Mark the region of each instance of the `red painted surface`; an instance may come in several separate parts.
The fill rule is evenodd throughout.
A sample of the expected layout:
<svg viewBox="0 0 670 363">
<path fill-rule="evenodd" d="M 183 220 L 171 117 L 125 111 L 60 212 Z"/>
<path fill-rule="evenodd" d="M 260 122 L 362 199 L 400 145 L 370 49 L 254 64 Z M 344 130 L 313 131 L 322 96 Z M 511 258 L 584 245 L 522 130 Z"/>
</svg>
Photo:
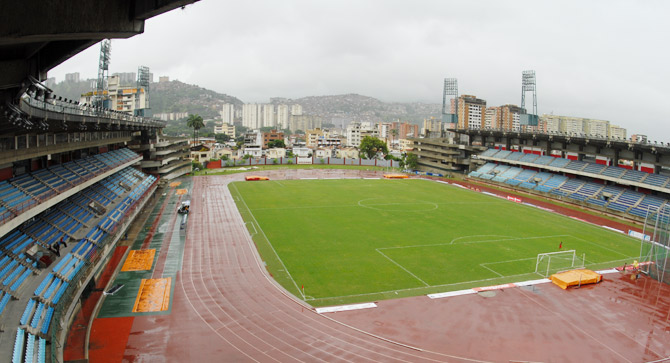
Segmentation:
<svg viewBox="0 0 670 363">
<path fill-rule="evenodd" d="M 633 168 L 633 166 L 632 165 L 620 164 L 619 163 L 618 167 L 623 168 L 628 170 L 632 170 Z"/>
<path fill-rule="evenodd" d="M 648 167 L 640 166 L 640 171 L 648 173 L 654 173 L 654 168 L 652 167 Z"/>
<path fill-rule="evenodd" d="M 136 317 L 129 332 L 124 322 L 120 328 L 107 324 L 108 329 L 125 331 L 127 342 L 122 359 L 133 362 L 156 361 L 202 362 L 217 361 L 422 361 L 456 362 L 478 360 L 495 361 L 629 361 L 633 362 L 648 361 L 670 356 L 667 334 L 670 329 L 668 310 L 670 303 L 670 287 L 648 279 L 630 280 L 630 275 L 606 274 L 604 283 L 565 291 L 550 284 L 530 287 L 488 291 L 486 296 L 477 294 L 434 300 L 423 297 L 378 301 L 378 308 L 320 315 L 275 284 L 265 269 L 227 187 L 231 180 L 243 180 L 244 175 L 194 177 L 193 194 L 203 196 L 192 200 L 182 268 L 176 277 L 172 312 L 167 315 L 151 315 Z M 272 179 L 315 177 L 331 178 L 348 176 L 379 177 L 382 173 L 338 170 L 278 170 L 261 172 Z M 594 223 L 627 231 L 628 226 L 567 208 L 536 200 L 524 195 L 525 201 Z M 108 339 L 117 347 L 124 337 Z M 478 185 L 481 190 L 497 194 L 503 193 Z M 109 357 L 119 358 L 118 352 L 109 348 Z"/>
<path fill-rule="evenodd" d="M 98 318 L 94 320 L 90 334 L 89 351 L 89 362 L 116 363 L 123 361 L 125 348 L 133 325 L 134 317 L 123 317 L 119 318 Z"/>
<path fill-rule="evenodd" d="M 207 169 L 219 169 L 222 167 L 222 163 L 221 160 L 216 160 L 218 161 L 209 161 L 207 164 Z"/>
<path fill-rule="evenodd" d="M 13 177 L 13 171 L 12 167 L 7 167 L 9 168 L 4 168 L 0 169 L 0 181 L 2 181 L 10 179 Z"/>
<path fill-rule="evenodd" d="M 86 333 L 91 316 L 94 309 L 102 294 L 102 291 L 94 291 L 83 301 L 81 310 L 77 314 L 69 332 L 64 350 L 64 361 L 85 359 L 85 348 Z M 96 283 L 96 289 L 104 289 L 107 285 L 111 276 L 120 262 L 128 248 L 127 246 L 120 246 L 115 249 L 111 258 L 100 277 Z"/>
</svg>

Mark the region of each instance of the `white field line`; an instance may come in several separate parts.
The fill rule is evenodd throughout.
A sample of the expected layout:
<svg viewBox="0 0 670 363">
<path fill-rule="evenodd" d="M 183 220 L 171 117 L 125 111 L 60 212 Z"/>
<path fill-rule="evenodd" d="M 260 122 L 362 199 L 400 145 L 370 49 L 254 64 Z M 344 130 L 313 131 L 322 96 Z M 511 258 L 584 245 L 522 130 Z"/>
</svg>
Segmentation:
<svg viewBox="0 0 670 363">
<path fill-rule="evenodd" d="M 494 273 L 495 274 L 496 274 L 501 277 L 505 277 L 503 275 L 492 269 L 484 265 L 486 264 L 483 263 L 481 264 L 479 264 L 479 266 L 484 268 Z"/>
<path fill-rule="evenodd" d="M 632 258 L 635 256 L 628 256 L 610 248 L 606 247 L 601 245 L 582 238 L 574 236 L 571 236 L 574 238 L 595 246 L 609 251 L 620 255 L 628 258 Z"/>
<path fill-rule="evenodd" d="M 245 224 L 251 225 L 252 226 L 254 231 L 253 234 L 253 235 L 258 234 L 258 230 L 256 228 L 254 223 L 252 222 L 246 222 Z"/>
<path fill-rule="evenodd" d="M 514 239 L 516 238 L 512 236 L 498 235 L 471 235 L 469 236 L 464 236 L 455 238 L 450 241 L 449 244 L 454 244 L 454 242 L 455 242 L 462 239 L 470 238 L 491 237 L 498 237 Z"/>
<path fill-rule="evenodd" d="M 570 235 L 553 235 L 549 236 L 530 237 L 518 238 L 503 239 L 491 240 L 480 241 L 466 242 L 461 242 L 457 244 L 470 244 L 485 243 L 505 241 L 526 240 L 540 239 L 562 237 L 570 237 Z M 386 247 L 378 248 L 379 250 L 396 249 L 414 248 L 421 247 L 432 247 L 449 245 L 453 244 L 450 242 L 445 243 L 433 244 L 414 245 L 408 246 Z"/>
<path fill-rule="evenodd" d="M 427 287 L 431 286 L 410 271 L 386 255 L 378 249 L 375 250 L 391 262 L 400 268 L 419 281 Z"/>
<path fill-rule="evenodd" d="M 320 301 L 348 298 L 357 297 L 370 296 L 374 295 L 387 294 L 395 292 L 404 292 L 420 290 L 424 290 L 426 288 L 420 287 L 418 288 L 411 288 L 381 291 L 369 293 L 347 295 L 328 297 L 316 298 L 313 300 Z M 433 285 L 429 286 L 432 288 L 455 286 L 479 282 L 484 283 L 488 281 L 500 280 L 500 277 L 496 277 L 494 278 L 490 278 L 477 280 L 473 280 L 454 283 L 447 284 Z M 536 275 L 533 271 L 528 273 L 513 275 L 505 276 L 511 278 L 516 277 Z"/>
<path fill-rule="evenodd" d="M 240 199 L 249 213 L 255 223 L 258 224 L 261 233 L 277 258 L 286 272 L 296 289 L 300 293 L 304 301 L 305 297 L 304 294 L 298 286 L 296 282 L 282 260 L 279 256 L 274 247 L 270 242 L 260 225 L 246 203 L 246 201 L 242 198 L 240 193 L 235 184 L 231 184 L 235 189 L 237 193 L 240 197 Z"/>
</svg>

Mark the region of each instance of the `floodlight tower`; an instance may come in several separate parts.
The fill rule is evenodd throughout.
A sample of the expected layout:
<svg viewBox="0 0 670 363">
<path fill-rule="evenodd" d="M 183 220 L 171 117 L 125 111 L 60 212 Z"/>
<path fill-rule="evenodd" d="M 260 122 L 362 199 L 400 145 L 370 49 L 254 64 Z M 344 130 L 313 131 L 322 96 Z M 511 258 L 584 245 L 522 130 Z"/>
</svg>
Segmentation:
<svg viewBox="0 0 670 363">
<path fill-rule="evenodd" d="M 106 88 L 106 81 L 105 81 L 108 76 L 109 65 L 111 57 L 111 40 L 106 39 L 101 42 L 101 47 L 99 61 L 98 77 L 96 83 L 96 91 L 93 98 L 93 105 L 97 107 L 104 107 L 104 92 Z"/>
<path fill-rule="evenodd" d="M 144 107 L 136 109 L 135 114 L 139 116 L 150 116 L 149 113 L 150 106 L 149 103 L 150 74 L 149 67 L 145 66 L 139 66 L 138 71 L 137 88 L 138 92 L 137 95 L 139 96 L 141 91 L 139 90 L 144 89 L 145 99 L 145 103 Z"/>
<path fill-rule="evenodd" d="M 442 116 L 442 121 L 446 123 L 458 124 L 458 84 L 456 78 L 445 78 L 444 81 L 443 97 Z M 450 107 L 450 101 L 447 105 L 447 99 L 452 100 L 449 96 L 453 96 L 455 106 L 454 109 L 454 113 L 449 112 L 452 111 L 446 107 Z"/>
<path fill-rule="evenodd" d="M 538 126 L 537 104 L 536 83 L 536 76 L 534 70 L 527 70 L 522 72 L 522 91 L 521 106 L 522 110 L 525 114 L 520 115 L 520 121 L 521 125 L 532 126 Z M 528 113 L 525 107 L 525 96 L 528 91 L 532 92 L 533 98 L 533 105 L 532 112 Z"/>
</svg>

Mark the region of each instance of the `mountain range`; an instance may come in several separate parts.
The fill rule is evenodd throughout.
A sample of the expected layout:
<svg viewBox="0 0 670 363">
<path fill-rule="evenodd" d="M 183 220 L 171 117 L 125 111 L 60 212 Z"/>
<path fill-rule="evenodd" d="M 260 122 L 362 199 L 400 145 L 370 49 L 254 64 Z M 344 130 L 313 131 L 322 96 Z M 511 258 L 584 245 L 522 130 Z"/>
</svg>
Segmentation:
<svg viewBox="0 0 670 363">
<path fill-rule="evenodd" d="M 303 114 L 322 116 L 324 125 L 345 126 L 351 121 L 389 122 L 398 120 L 419 123 L 424 119 L 432 116 L 436 117 L 440 115 L 441 104 L 415 103 L 406 103 L 396 102 L 388 103 L 372 97 L 355 94 L 345 94 L 341 95 L 312 96 L 295 99 L 277 97 L 271 99 L 270 104 L 300 104 L 303 108 Z M 200 87 L 174 80 L 169 82 L 151 83 L 150 88 L 150 103 L 153 114 L 176 112 L 197 113 L 205 119 L 213 119 L 218 117 L 223 104 L 228 103 L 234 104 L 241 109 L 243 103 L 239 98 Z M 77 101 L 81 94 L 90 91 L 94 80 L 86 80 L 79 82 L 61 82 L 53 86 L 54 93 Z"/>
</svg>

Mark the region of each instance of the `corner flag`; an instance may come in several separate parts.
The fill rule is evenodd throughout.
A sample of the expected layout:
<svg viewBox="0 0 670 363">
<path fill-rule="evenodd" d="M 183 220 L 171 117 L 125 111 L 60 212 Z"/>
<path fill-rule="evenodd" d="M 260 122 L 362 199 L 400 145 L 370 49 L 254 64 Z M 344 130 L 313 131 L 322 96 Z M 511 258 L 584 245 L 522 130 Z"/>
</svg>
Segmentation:
<svg viewBox="0 0 670 363">
<path fill-rule="evenodd" d="M 561 241 L 558 248 L 561 249 L 562 249 L 562 241 Z"/>
</svg>

